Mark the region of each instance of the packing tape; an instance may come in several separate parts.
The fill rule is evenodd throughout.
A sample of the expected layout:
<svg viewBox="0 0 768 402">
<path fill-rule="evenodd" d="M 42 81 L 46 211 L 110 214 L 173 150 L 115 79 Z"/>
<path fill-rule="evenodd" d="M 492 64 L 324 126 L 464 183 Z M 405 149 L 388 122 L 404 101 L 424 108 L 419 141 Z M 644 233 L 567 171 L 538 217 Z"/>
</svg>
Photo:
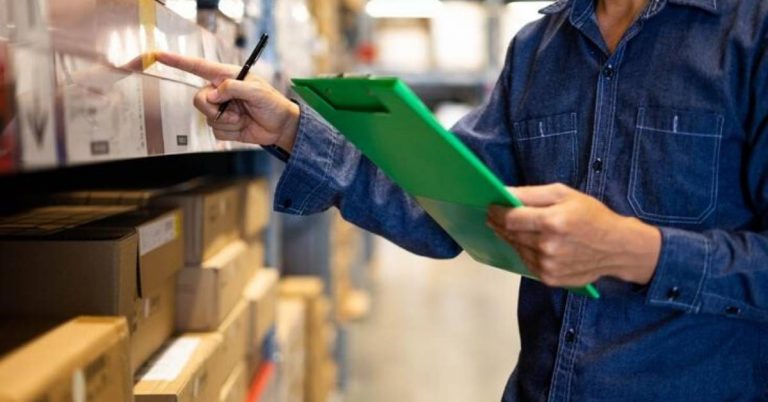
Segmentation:
<svg viewBox="0 0 768 402">
<path fill-rule="evenodd" d="M 139 0 L 140 37 L 142 49 L 142 68 L 145 70 L 149 68 L 156 61 L 154 53 L 156 49 L 155 38 L 156 19 L 155 4 L 155 0 Z"/>
</svg>

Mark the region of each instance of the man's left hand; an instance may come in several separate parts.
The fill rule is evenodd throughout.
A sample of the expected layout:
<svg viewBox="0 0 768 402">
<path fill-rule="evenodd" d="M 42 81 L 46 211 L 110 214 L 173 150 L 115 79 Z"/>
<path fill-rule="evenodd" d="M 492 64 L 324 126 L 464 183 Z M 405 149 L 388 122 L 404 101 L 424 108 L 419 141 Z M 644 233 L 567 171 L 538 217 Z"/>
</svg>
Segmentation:
<svg viewBox="0 0 768 402">
<path fill-rule="evenodd" d="M 643 285 L 648 284 L 653 276 L 661 248 L 661 235 L 658 229 L 635 218 L 618 215 L 598 200 L 562 184 L 516 187 L 509 190 L 523 202 L 524 207 L 512 208 L 493 206 L 489 209 L 489 226 L 502 238 L 516 249 L 530 270 L 546 285 L 557 287 L 579 287 L 595 281 L 601 277 L 608 276 Z"/>
</svg>

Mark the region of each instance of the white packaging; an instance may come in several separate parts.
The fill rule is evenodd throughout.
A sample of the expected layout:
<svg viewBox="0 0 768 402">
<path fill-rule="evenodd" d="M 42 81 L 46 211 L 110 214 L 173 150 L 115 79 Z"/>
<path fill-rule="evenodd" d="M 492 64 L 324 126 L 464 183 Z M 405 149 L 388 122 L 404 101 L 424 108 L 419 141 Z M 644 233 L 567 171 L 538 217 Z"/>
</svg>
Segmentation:
<svg viewBox="0 0 768 402">
<path fill-rule="evenodd" d="M 29 0 L 9 3 L 12 7 L 12 18 L 15 24 L 13 53 L 12 61 L 16 87 L 15 92 L 17 112 L 16 119 L 21 144 L 21 165 L 25 168 L 31 169 L 55 166 L 58 162 L 55 132 L 54 100 L 55 90 L 53 72 L 53 60 L 49 37 L 47 31 L 46 4 L 45 0 Z"/>
<path fill-rule="evenodd" d="M 66 156 L 68 163 L 75 163 L 148 156 L 145 125 L 142 82 L 140 76 L 114 69 L 77 57 L 59 54 L 57 58 L 57 74 L 61 87 Z"/>
</svg>

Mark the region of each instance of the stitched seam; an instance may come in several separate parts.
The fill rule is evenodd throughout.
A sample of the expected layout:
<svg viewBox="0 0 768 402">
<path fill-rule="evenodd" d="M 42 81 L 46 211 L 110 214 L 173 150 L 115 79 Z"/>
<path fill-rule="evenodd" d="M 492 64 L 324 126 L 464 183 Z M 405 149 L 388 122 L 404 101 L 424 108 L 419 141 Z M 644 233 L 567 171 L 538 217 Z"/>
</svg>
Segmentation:
<svg viewBox="0 0 768 402">
<path fill-rule="evenodd" d="M 592 12 L 593 8 L 593 6 L 592 5 L 588 5 L 582 13 L 582 14 L 577 17 L 577 18 L 573 20 L 573 25 L 578 27 L 582 27 L 581 26 L 586 18 L 587 15 Z M 572 6 L 575 7 L 575 4 Z"/>
<path fill-rule="evenodd" d="M 617 101 L 618 89 L 618 82 L 621 70 L 618 66 L 620 65 L 625 46 L 622 46 L 616 56 L 615 66 L 616 65 L 613 83 L 613 98 L 611 101 L 611 107 L 609 117 L 607 120 L 611 122 L 608 135 L 608 141 L 604 152 L 606 156 L 603 158 L 608 164 L 608 159 L 611 154 L 612 141 L 615 134 L 615 123 L 614 121 Z M 600 176 L 600 186 L 598 190 L 598 199 L 602 201 L 604 198 L 605 188 L 607 180 L 606 179 L 605 174 Z"/>
<path fill-rule="evenodd" d="M 555 396 L 557 393 L 557 386 L 559 377 L 558 372 L 564 358 L 562 351 L 563 345 L 563 336 L 568 327 L 566 317 L 568 314 L 569 309 L 573 301 L 574 296 L 568 293 L 565 308 L 565 312 L 558 339 L 558 348 L 555 362 L 553 368 L 552 378 L 549 390 L 548 402 L 555 402 Z"/>
<path fill-rule="evenodd" d="M 664 130 L 649 129 L 644 124 L 645 108 L 640 108 L 642 119 L 640 119 L 635 131 L 635 140 L 631 171 L 630 189 L 629 193 L 630 205 L 638 216 L 651 220 L 666 223 L 686 223 L 697 224 L 702 222 L 708 218 L 716 208 L 717 202 L 717 186 L 719 182 L 719 164 L 720 160 L 719 156 L 723 124 L 723 118 L 719 116 L 718 133 L 710 135 L 696 135 L 698 136 L 716 139 L 712 165 L 714 168 L 713 176 L 709 196 L 709 203 L 705 209 L 696 217 L 660 214 L 645 211 L 637 197 L 635 184 L 637 175 L 639 170 L 637 166 L 638 162 L 639 148 L 639 144 L 641 136 L 641 130 L 658 131 L 666 132 L 672 134 L 677 134 L 686 135 L 679 132 L 672 132 Z"/>
<path fill-rule="evenodd" d="M 709 241 L 703 240 L 705 248 L 705 262 L 704 269 L 700 277 L 696 292 L 690 306 L 690 310 L 695 313 L 698 313 L 700 309 L 699 302 L 701 298 L 701 294 L 704 281 L 705 277 L 708 276 L 711 263 L 710 262 L 710 248 L 711 246 Z"/>
<path fill-rule="evenodd" d="M 602 115 L 602 108 L 598 106 L 602 103 L 603 95 L 602 96 L 603 81 L 598 79 L 598 83 L 596 103 L 595 107 L 596 111 L 592 136 L 593 140 L 590 149 L 589 158 L 591 159 L 596 152 L 596 145 L 598 141 L 594 140 L 598 137 L 597 135 L 600 131 L 600 126 L 603 118 Z M 586 190 L 588 194 L 592 194 L 592 190 L 594 178 L 594 174 L 588 170 L 587 173 L 587 181 Z"/>
<path fill-rule="evenodd" d="M 575 363 L 577 349 L 576 344 L 578 342 L 574 342 L 571 349 L 569 365 L 568 376 L 566 383 L 566 393 L 565 391 L 566 400 L 570 399 L 572 384 L 573 374 Z M 579 308 L 577 316 L 577 325 L 574 326 L 578 337 L 581 332 L 581 329 L 586 302 L 582 298 L 579 301 Z"/>
<path fill-rule="evenodd" d="M 290 159 L 289 159 L 285 169 L 279 181 L 275 191 L 276 194 L 280 194 L 283 190 L 286 184 L 284 179 L 290 176 L 290 173 L 294 170 L 296 165 L 300 162 L 294 159 L 292 164 Z M 307 135 L 305 132 L 305 128 L 307 116 L 305 111 L 301 111 L 298 128 L 297 129 L 297 142 L 295 145 L 297 146 L 301 143 L 300 140 L 304 140 L 302 134 Z M 286 210 L 293 213 L 300 213 L 300 211 L 294 208 L 283 208 Z"/>
<path fill-rule="evenodd" d="M 322 175 L 320 179 L 316 185 L 309 193 L 304 200 L 299 208 L 303 212 L 306 206 L 310 200 L 323 186 L 327 184 L 328 179 L 330 170 L 335 156 L 335 151 L 337 147 L 337 141 L 332 137 L 331 145 L 328 151 L 329 155 L 324 167 Z"/>
<path fill-rule="evenodd" d="M 516 138 L 515 141 L 521 141 L 519 142 L 533 140 L 537 139 L 544 138 L 559 136 L 571 134 L 575 134 L 578 130 L 569 130 L 571 131 L 567 131 L 548 134 L 536 136 L 526 137 L 520 138 Z"/>
<path fill-rule="evenodd" d="M 689 136 L 701 137 L 710 138 L 721 138 L 721 134 L 715 134 L 697 133 L 678 131 L 674 131 L 643 126 L 637 126 L 636 128 L 649 131 L 664 133 L 676 135 Z"/>
</svg>

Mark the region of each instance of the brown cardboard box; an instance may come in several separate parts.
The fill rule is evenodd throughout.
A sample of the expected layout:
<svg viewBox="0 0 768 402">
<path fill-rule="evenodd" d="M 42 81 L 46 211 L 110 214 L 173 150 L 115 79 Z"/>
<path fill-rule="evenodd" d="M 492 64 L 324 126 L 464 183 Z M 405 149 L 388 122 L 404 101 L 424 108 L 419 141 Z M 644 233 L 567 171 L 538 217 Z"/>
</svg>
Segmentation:
<svg viewBox="0 0 768 402">
<path fill-rule="evenodd" d="M 221 388 L 219 394 L 218 402 L 244 402 L 246 399 L 248 391 L 248 383 L 246 374 L 247 370 L 247 366 L 245 361 L 240 361 L 240 363 L 236 365 Z"/>
<path fill-rule="evenodd" d="M 221 383 L 224 383 L 225 377 L 229 370 L 246 360 L 248 354 L 249 340 L 248 341 L 249 327 L 248 304 L 242 299 L 232 310 L 218 329 L 217 331 L 223 338 L 221 352 L 224 370 L 221 374 Z"/>
<path fill-rule="evenodd" d="M 318 277 L 306 276 L 292 276 L 280 280 L 280 297 L 297 300 L 303 303 L 306 309 L 305 336 L 306 341 L 305 350 L 306 371 L 305 376 L 305 396 L 307 402 L 317 402 L 326 401 L 332 386 L 330 382 L 331 378 L 327 372 L 327 362 L 331 360 L 330 349 L 330 340 L 332 329 L 330 322 L 330 304 L 323 292 L 324 288 L 322 280 Z"/>
<path fill-rule="evenodd" d="M 68 318 L 83 314 L 100 315 L 119 315 L 127 318 L 131 335 L 131 355 L 133 370 L 137 369 L 170 335 L 173 329 L 174 291 L 175 274 L 182 265 L 181 215 L 177 210 L 135 211 L 109 215 L 107 211 L 125 211 L 125 207 L 79 206 L 43 208 L 0 220 L 0 266 L 0 313 L 14 315 L 49 316 Z"/>
<path fill-rule="evenodd" d="M 249 333 L 248 338 L 250 342 L 248 352 L 251 365 L 249 373 L 253 373 L 260 363 L 261 355 L 261 347 L 265 337 L 268 332 L 275 324 L 276 305 L 277 301 L 279 272 L 275 269 L 271 268 L 265 268 L 257 272 L 251 279 L 246 286 L 243 295 L 249 305 Z"/>
<path fill-rule="evenodd" d="M 241 220 L 241 227 L 243 239 L 253 240 L 259 237 L 268 224 L 271 210 L 270 203 L 269 184 L 266 179 L 257 179 L 253 180 L 244 180 L 241 182 L 242 206 L 243 216 Z"/>
<path fill-rule="evenodd" d="M 218 333 L 207 333 L 205 334 L 186 334 L 171 340 L 141 369 L 133 390 L 136 402 L 207 402 L 217 400 L 219 389 L 212 380 L 215 374 L 225 370 L 222 364 L 220 351 L 221 337 Z"/>
<path fill-rule="evenodd" d="M 244 273 L 246 269 L 244 259 L 246 246 L 244 242 L 238 240 L 230 244 L 213 257 L 207 260 L 199 267 L 186 267 L 179 272 L 177 286 L 176 329 L 183 331 L 215 331 L 221 324 L 240 298 L 245 284 Z"/>
<path fill-rule="evenodd" d="M 265 263 L 265 257 L 264 244 L 259 240 L 252 240 L 248 242 L 245 259 L 246 268 L 245 269 L 246 281 L 250 279 L 259 269 L 264 267 Z"/>
<path fill-rule="evenodd" d="M 306 310 L 304 302 L 294 299 L 280 299 L 277 304 L 276 331 L 277 341 L 281 351 L 282 360 L 281 375 L 278 393 L 281 401 L 290 402 L 304 402 L 305 374 L 305 334 Z"/>
<path fill-rule="evenodd" d="M 84 401 L 95 402 L 132 402 L 132 380 L 129 362 L 128 329 L 124 318 L 110 317 L 78 317 L 29 342 L 0 360 L 0 402 L 29 402 L 38 401 L 57 402 Z M 7 325 L 3 325 L 3 335 L 12 332 Z"/>
<path fill-rule="evenodd" d="M 231 243 L 239 238 L 240 227 L 238 221 L 240 214 L 240 200 L 238 188 L 230 184 L 223 185 L 218 184 L 201 187 L 187 191 L 160 197 L 151 201 L 155 205 L 177 206 L 183 210 L 185 226 L 184 236 L 186 249 L 185 254 L 185 261 L 187 265 L 196 265 L 212 257 Z"/>
</svg>

